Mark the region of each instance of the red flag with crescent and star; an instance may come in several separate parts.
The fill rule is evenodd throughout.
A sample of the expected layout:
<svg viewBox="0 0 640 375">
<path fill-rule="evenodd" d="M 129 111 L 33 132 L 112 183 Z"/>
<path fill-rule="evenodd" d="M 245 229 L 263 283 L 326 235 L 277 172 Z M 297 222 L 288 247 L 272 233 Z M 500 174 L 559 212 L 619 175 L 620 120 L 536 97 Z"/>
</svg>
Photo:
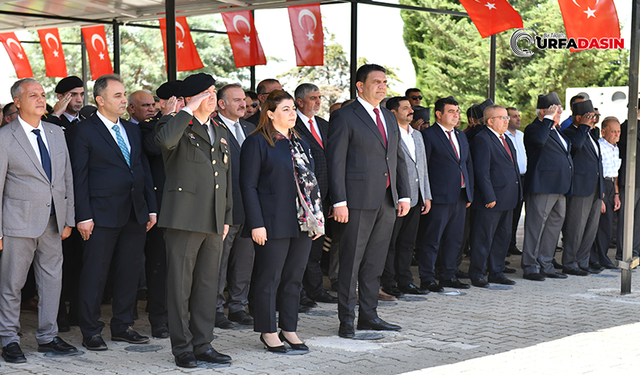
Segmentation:
<svg viewBox="0 0 640 375">
<path fill-rule="evenodd" d="M 307 5 L 293 6 L 287 7 L 289 16 L 296 56 L 297 66 L 314 66 L 323 65 L 324 61 L 324 46 L 323 29 L 320 8 L 320 4 L 309 4 Z"/>
<path fill-rule="evenodd" d="M 33 77 L 33 73 L 26 54 L 16 36 L 12 31 L 11 33 L 0 33 L 0 40 L 3 44 L 13 64 L 18 79 Z"/>
<path fill-rule="evenodd" d="M 110 59 L 106 41 L 105 29 L 104 25 L 88 27 L 82 28 L 82 33 L 89 59 L 92 80 L 95 80 L 104 74 L 113 74 L 113 68 Z"/>
<path fill-rule="evenodd" d="M 465 9 L 476 27 L 483 38 L 514 28 L 523 28 L 523 23 L 522 18 L 516 10 L 505 0 L 459 0 Z"/>
<path fill-rule="evenodd" d="M 204 66 L 198 53 L 192 38 L 186 17 L 176 17 L 176 33 L 177 71 L 191 71 L 203 68 Z M 167 53 L 166 42 L 166 19 L 160 19 L 160 28 L 162 36 L 165 55 L 165 62 Z"/>
<path fill-rule="evenodd" d="M 47 77 L 67 77 L 68 74 L 63 50 L 58 30 L 56 27 L 52 29 L 44 29 L 38 30 L 38 33 L 44 57 Z"/>
<path fill-rule="evenodd" d="M 222 13 L 222 17 L 226 27 L 230 43 L 233 51 L 236 68 L 249 66 L 262 65 L 266 65 L 266 58 L 258 37 L 255 27 L 253 17 L 250 11 L 243 11 L 239 12 Z"/>
<path fill-rule="evenodd" d="M 620 27 L 616 9 L 613 0 L 558 0 L 564 21 L 566 33 L 568 38 L 585 38 L 589 39 L 598 38 L 620 38 Z"/>
</svg>

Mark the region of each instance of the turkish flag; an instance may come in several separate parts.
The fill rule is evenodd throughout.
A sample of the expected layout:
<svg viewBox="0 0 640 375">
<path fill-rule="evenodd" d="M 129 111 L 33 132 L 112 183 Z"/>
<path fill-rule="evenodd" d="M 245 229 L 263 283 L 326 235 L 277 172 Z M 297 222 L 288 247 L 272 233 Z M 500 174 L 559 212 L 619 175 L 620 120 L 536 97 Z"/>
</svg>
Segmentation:
<svg viewBox="0 0 640 375">
<path fill-rule="evenodd" d="M 41 45 L 44 57 L 47 77 L 67 77 L 68 74 L 64 55 L 57 27 L 52 29 L 46 29 L 38 30 Z"/>
<path fill-rule="evenodd" d="M 558 0 L 564 21 L 566 33 L 568 38 L 588 38 L 586 39 L 609 37 L 616 38 L 620 38 L 620 27 L 616 9 L 613 0 L 580 0 L 579 2 L 572 0 Z"/>
<path fill-rule="evenodd" d="M 223 20 L 225 24 L 230 42 L 234 55 L 235 64 L 237 68 L 249 66 L 262 65 L 266 65 L 266 59 L 255 28 L 253 17 L 250 11 L 242 11 L 238 12 L 222 13 Z"/>
<path fill-rule="evenodd" d="M 10 58 L 15 69 L 16 73 L 18 79 L 33 77 L 33 73 L 27 57 L 15 33 L 11 32 L 12 33 L 0 33 L 0 40 L 3 44 Z"/>
<path fill-rule="evenodd" d="M 289 16 L 296 56 L 297 66 L 314 66 L 323 65 L 324 61 L 324 50 L 323 29 L 319 4 L 308 4 L 310 5 L 292 6 L 288 7 Z"/>
<path fill-rule="evenodd" d="M 459 0 L 471 18 L 471 19 L 483 38 L 514 28 L 523 28 L 523 23 L 522 19 L 517 11 L 513 9 L 511 5 L 505 0 Z"/>
<path fill-rule="evenodd" d="M 82 28 L 82 33 L 89 59 L 92 80 L 95 80 L 104 74 L 113 74 L 113 68 L 110 59 L 106 41 L 105 29 L 104 25 L 88 27 Z"/>
<path fill-rule="evenodd" d="M 186 17 L 176 17 L 176 42 L 177 46 L 176 50 L 177 54 L 177 71 L 190 71 L 200 69 L 204 67 L 191 36 L 190 30 L 187 22 Z M 166 46 L 166 19 L 160 19 L 160 29 L 162 35 L 166 62 L 167 49 Z"/>
</svg>

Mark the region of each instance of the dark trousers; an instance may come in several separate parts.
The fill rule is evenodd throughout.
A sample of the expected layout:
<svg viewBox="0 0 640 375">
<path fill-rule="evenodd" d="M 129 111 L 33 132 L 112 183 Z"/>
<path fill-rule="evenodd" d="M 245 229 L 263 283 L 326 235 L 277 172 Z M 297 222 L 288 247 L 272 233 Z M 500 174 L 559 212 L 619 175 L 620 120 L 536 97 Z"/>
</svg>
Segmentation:
<svg viewBox="0 0 640 375">
<path fill-rule="evenodd" d="M 524 200 L 519 200 L 516 206 L 513 210 L 512 218 L 511 239 L 509 248 L 513 250 L 517 249 L 516 239 L 517 240 L 516 236 L 522 210 L 524 204 Z M 524 175 L 521 175 L 522 186 L 524 183 Z"/>
<path fill-rule="evenodd" d="M 397 285 L 405 287 L 413 283 L 413 277 L 410 268 L 416 240 L 422 207 L 422 204 L 416 204 L 405 217 L 397 217 L 394 226 L 384 269 L 381 279 L 381 286 L 388 288 Z"/>
<path fill-rule="evenodd" d="M 476 225 L 473 232 L 472 240 L 472 247 L 469 272 L 470 278 L 474 280 L 484 278 L 485 272 L 488 268 L 489 278 L 504 276 L 505 260 L 511 239 L 512 218 L 513 210 L 496 211 L 481 209 L 478 210 L 474 209 L 473 213 Z"/>
<path fill-rule="evenodd" d="M 145 248 L 145 269 L 147 289 L 147 307 L 150 324 L 154 327 L 160 325 L 168 324 L 167 311 L 167 276 L 166 253 L 163 229 L 154 226 L 147 232 Z"/>
<path fill-rule="evenodd" d="M 68 238 L 62 241 L 63 255 L 63 269 L 62 290 L 58 315 L 58 319 L 65 319 L 69 322 L 78 324 L 78 300 L 80 280 L 80 274 L 82 267 L 82 244 L 83 240 L 77 229 L 73 228 L 72 233 Z M 66 302 L 69 302 L 69 308 L 67 312 Z"/>
<path fill-rule="evenodd" d="M 197 355 L 203 353 L 212 348 L 211 343 L 214 337 L 213 332 L 215 322 L 216 308 L 215 300 L 217 293 L 218 273 L 223 244 L 222 234 L 216 234 L 193 232 L 167 228 L 165 232 L 165 237 L 167 257 L 167 288 L 168 318 L 172 353 L 176 356 L 185 352 L 192 352 Z"/>
<path fill-rule="evenodd" d="M 246 306 L 248 305 L 250 285 L 254 261 L 254 254 L 255 252 L 252 239 L 243 237 L 241 235 L 244 225 L 241 224 L 237 225 L 231 225 L 228 233 L 224 240 L 218 282 L 217 312 L 223 313 L 226 302 L 230 314 L 242 311 L 246 311 Z M 226 284 L 229 298 L 227 301 L 223 292 Z"/>
<path fill-rule="evenodd" d="M 634 211 L 633 215 L 634 219 L 633 230 L 633 243 L 632 256 L 639 256 L 640 252 L 640 208 L 639 204 L 640 200 L 640 188 L 636 186 L 634 197 Z M 617 235 L 616 240 L 617 248 L 615 260 L 622 260 L 623 248 L 623 240 L 625 207 L 625 189 L 623 185 L 620 189 L 621 208 L 618 212 Z"/>
<path fill-rule="evenodd" d="M 323 249 L 325 240 L 325 236 L 322 236 L 312 242 L 310 253 L 303 279 L 303 286 L 308 296 L 313 299 L 315 297 L 322 294 L 324 292 L 323 283 L 323 276 L 320 264 L 322 257 Z M 323 211 L 328 215 L 330 206 L 328 200 L 324 200 L 323 203 Z"/>
<path fill-rule="evenodd" d="M 111 263 L 113 263 L 114 269 L 112 310 L 113 314 L 110 324 L 112 334 L 119 334 L 123 332 L 134 323 L 132 314 L 136 299 L 139 274 L 142 266 L 142 259 L 145 241 L 146 228 L 144 224 L 138 224 L 133 213 L 124 227 L 111 228 L 95 226 L 90 238 L 83 243 L 83 265 L 80 275 L 79 298 L 79 325 L 84 338 L 88 338 L 101 332 L 105 324 L 100 321 L 102 296 Z"/>
<path fill-rule="evenodd" d="M 312 241 L 306 232 L 299 232 L 299 238 L 268 239 L 263 247 L 254 243 L 255 255 L 253 277 L 251 285 L 253 300 L 254 322 L 254 331 L 262 333 L 273 333 L 277 331 L 277 325 L 284 331 L 295 332 L 297 329 L 298 311 L 301 283 L 310 252 Z M 276 326 L 276 307 L 279 311 L 279 318 Z"/>
<path fill-rule="evenodd" d="M 438 267 L 438 273 L 443 280 L 448 280 L 455 277 L 456 261 L 461 247 L 466 211 L 467 198 L 465 189 L 461 189 L 458 201 L 450 204 L 441 204 L 433 203 L 429 213 L 421 217 L 424 222 L 424 230 L 421 234 L 418 249 L 418 257 L 420 280 L 424 283 L 435 280 L 435 268 Z"/>
<path fill-rule="evenodd" d="M 613 231 L 613 220 L 615 213 L 614 208 L 615 186 L 613 181 L 605 180 L 605 195 L 603 200 L 606 206 L 606 212 L 601 214 L 596 238 L 590 252 L 590 263 L 596 263 L 602 265 L 613 265 L 607 254 L 609 247 Z"/>
<path fill-rule="evenodd" d="M 359 319 L 372 320 L 377 318 L 378 293 L 380 288 L 380 278 L 383 270 L 396 216 L 390 189 L 387 189 L 385 200 L 379 208 L 370 210 L 354 209 L 349 209 L 349 220 L 344 226 L 340 242 L 339 257 L 338 288 L 338 310 L 340 322 L 353 322 L 355 318 L 355 306 L 359 298 Z"/>
</svg>

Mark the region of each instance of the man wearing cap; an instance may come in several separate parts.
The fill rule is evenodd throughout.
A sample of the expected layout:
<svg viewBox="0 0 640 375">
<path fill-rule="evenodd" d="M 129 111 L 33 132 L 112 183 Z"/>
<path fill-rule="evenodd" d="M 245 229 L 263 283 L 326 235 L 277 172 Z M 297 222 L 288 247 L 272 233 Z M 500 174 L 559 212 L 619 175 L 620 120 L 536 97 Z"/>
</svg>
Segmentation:
<svg viewBox="0 0 640 375">
<path fill-rule="evenodd" d="M 187 105 L 177 113 L 162 117 L 156 127 L 156 143 L 161 147 L 165 166 L 166 179 L 158 225 L 165 229 L 167 259 L 168 312 L 172 352 L 179 367 L 197 367 L 197 360 L 216 363 L 230 362 L 231 358 L 214 350 L 211 345 L 216 313 L 210 300 L 217 295 L 218 274 L 224 239 L 232 223 L 232 187 L 231 160 L 228 131 L 224 125 L 210 119 L 211 113 L 215 111 L 217 103 L 215 80 L 210 74 L 198 73 L 188 77 L 183 81 L 180 91 Z"/>
<path fill-rule="evenodd" d="M 551 262 L 554 256 L 555 249 L 565 217 L 566 205 L 566 194 L 571 193 L 573 170 L 573 162 L 571 156 L 571 141 L 558 131 L 559 120 L 562 112 L 560 100 L 555 92 L 545 95 L 539 95 L 536 110 L 537 118 L 525 128 L 524 139 L 527 156 L 527 171 L 524 187 L 526 211 L 524 244 L 521 264 L 525 280 L 544 281 L 545 277 L 556 278 L 566 278 L 567 276 L 556 272 Z"/>
<path fill-rule="evenodd" d="M 573 187 L 571 196 L 567 197 L 565 222 L 563 228 L 563 237 L 564 249 L 562 258 L 563 272 L 570 275 L 585 276 L 590 273 L 598 273 L 602 270 L 589 267 L 590 251 L 596 236 L 600 215 L 603 205 L 604 184 L 603 177 L 601 152 L 598 143 L 593 138 L 590 132 L 595 126 L 595 112 L 590 99 L 579 102 L 575 102 L 572 108 L 573 124 L 563 131 L 564 135 L 571 140 L 571 153 L 574 166 Z"/>
<path fill-rule="evenodd" d="M 570 116 L 562 122 L 560 126 L 560 130 L 562 131 L 570 126 L 570 125 L 575 124 L 575 120 L 574 116 Z M 568 106 L 573 112 L 573 107 L 574 103 L 581 102 L 585 100 L 585 96 L 579 94 L 574 96 L 570 99 L 569 106 Z"/>
<path fill-rule="evenodd" d="M 69 76 L 59 81 L 55 88 L 55 91 L 58 101 L 55 105 L 51 114 L 43 116 L 43 120 L 53 123 L 67 129 L 81 121 L 79 117 L 79 112 L 84 104 L 84 97 L 85 93 L 83 81 L 79 78 L 75 76 Z"/>
<path fill-rule="evenodd" d="M 472 127 L 465 129 L 465 134 L 470 142 L 472 141 L 476 134 L 485 129 L 486 127 L 485 123 L 484 114 L 485 109 L 494 104 L 491 99 L 488 99 L 483 102 L 474 106 L 473 109 L 474 113 L 474 117 L 478 123 Z"/>
</svg>

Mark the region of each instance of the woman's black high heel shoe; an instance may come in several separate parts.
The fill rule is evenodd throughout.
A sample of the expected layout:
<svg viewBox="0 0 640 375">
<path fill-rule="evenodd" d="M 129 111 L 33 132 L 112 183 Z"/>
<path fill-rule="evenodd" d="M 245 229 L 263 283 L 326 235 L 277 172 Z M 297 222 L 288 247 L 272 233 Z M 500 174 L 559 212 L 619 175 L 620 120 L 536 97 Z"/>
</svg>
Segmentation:
<svg viewBox="0 0 640 375">
<path fill-rule="evenodd" d="M 305 344 L 303 343 L 295 344 L 290 342 L 284 335 L 282 331 L 281 330 L 278 336 L 279 337 L 281 341 L 285 342 L 290 346 L 292 350 L 303 351 L 309 351 L 309 347 Z"/>
<path fill-rule="evenodd" d="M 260 340 L 264 345 L 266 349 L 270 352 L 282 354 L 286 353 L 287 351 L 286 347 L 283 345 L 272 347 L 268 345 L 261 334 L 260 336 Z"/>
</svg>

